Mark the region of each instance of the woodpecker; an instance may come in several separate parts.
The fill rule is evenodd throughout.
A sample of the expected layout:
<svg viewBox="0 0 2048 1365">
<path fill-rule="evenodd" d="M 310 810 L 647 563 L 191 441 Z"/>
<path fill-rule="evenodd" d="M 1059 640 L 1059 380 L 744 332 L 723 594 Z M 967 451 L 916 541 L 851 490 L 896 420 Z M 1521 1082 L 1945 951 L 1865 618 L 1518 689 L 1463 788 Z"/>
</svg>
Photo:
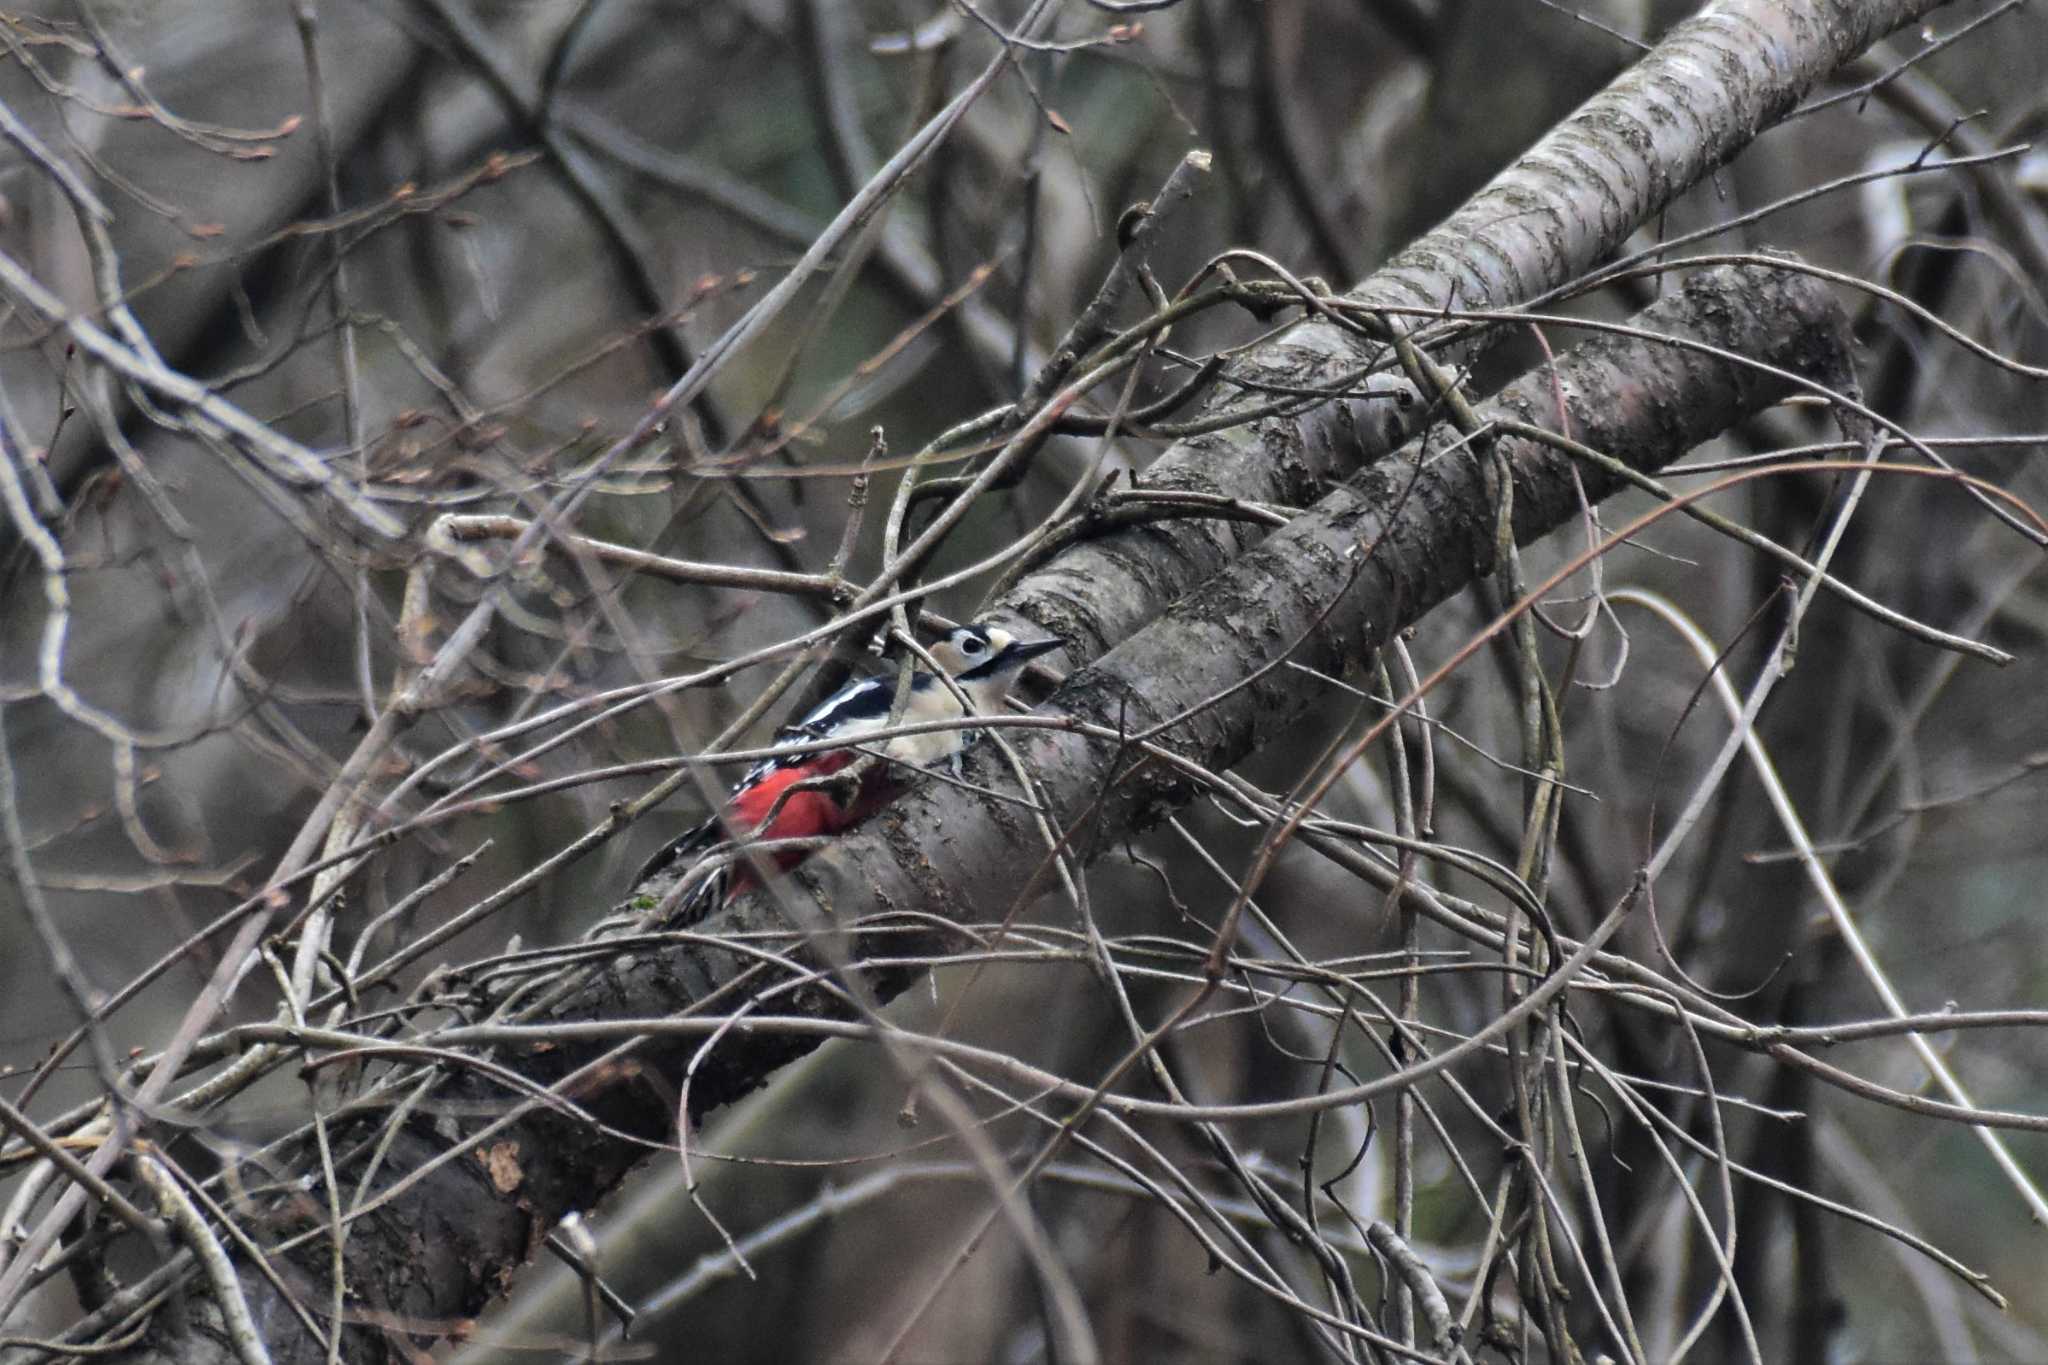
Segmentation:
<svg viewBox="0 0 2048 1365">
<path fill-rule="evenodd" d="M 643 867 L 634 885 L 659 872 L 700 858 L 729 838 L 750 842 L 837 834 L 883 805 L 896 787 L 886 770 L 865 775 L 853 793 L 841 796 L 826 785 L 790 792 L 797 784 L 841 772 L 861 757 L 860 739 L 889 726 L 898 680 L 892 675 L 860 679 L 838 690 L 797 722 L 778 731 L 775 748 L 839 741 L 846 746 L 772 755 L 750 769 L 731 791 L 718 814 L 670 843 Z M 1056 638 L 1021 640 L 1001 627 L 973 624 L 955 629 L 929 651 L 947 677 L 920 670 L 912 674 L 900 721 L 901 725 L 963 718 L 962 695 L 977 715 L 996 711 L 1026 663 L 1064 643 Z M 922 768 L 950 759 L 956 766 L 971 736 L 967 726 L 892 737 L 873 749 L 891 761 Z M 731 861 L 697 882 L 686 894 L 678 909 L 679 922 L 692 923 L 756 883 L 751 867 L 743 859 Z M 808 854 L 808 848 L 771 853 L 777 867 L 790 868 Z"/>
</svg>

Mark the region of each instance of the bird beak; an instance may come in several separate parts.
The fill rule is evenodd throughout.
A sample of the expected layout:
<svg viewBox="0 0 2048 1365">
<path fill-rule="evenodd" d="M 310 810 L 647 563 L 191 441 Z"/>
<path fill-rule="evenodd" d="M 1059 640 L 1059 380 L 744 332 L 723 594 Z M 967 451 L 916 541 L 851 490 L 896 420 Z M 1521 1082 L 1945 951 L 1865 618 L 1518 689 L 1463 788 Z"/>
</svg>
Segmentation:
<svg viewBox="0 0 2048 1365">
<path fill-rule="evenodd" d="M 1009 659 L 1016 664 L 1020 665 L 1034 658 L 1064 646 L 1064 641 L 1056 636 L 1045 639 L 1013 642 L 1007 652 Z"/>
</svg>

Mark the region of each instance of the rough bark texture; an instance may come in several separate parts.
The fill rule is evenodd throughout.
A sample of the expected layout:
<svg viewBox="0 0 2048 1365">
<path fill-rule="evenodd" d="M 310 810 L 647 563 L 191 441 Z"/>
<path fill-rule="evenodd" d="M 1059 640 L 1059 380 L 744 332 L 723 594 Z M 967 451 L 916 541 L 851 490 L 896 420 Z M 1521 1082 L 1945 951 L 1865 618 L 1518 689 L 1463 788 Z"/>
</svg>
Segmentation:
<svg viewBox="0 0 2048 1365">
<path fill-rule="evenodd" d="M 1276 669 L 1239 691 L 1229 691 L 1281 656 L 1337 674 L 1493 566 L 1493 503 L 1484 458 L 1466 449 L 1415 465 L 1403 457 L 1371 466 L 1168 610 L 1159 620 L 1072 676 L 1044 708 L 1097 726 L 1135 731 L 1193 712 L 1160 739 L 1208 769 L 1228 768 L 1323 698 L 1297 671 Z M 801 867 L 797 877 L 827 911 L 938 915 L 953 919 L 996 920 L 1008 912 L 1025 868 L 1044 857 L 1035 835 L 1009 806 L 979 807 L 940 787 L 926 787 L 893 806 L 869 828 Z M 1582 345 L 1560 361 L 1558 377 L 1577 439 L 1649 471 L 1785 393 L 1783 381 L 1698 352 L 1610 335 Z M 1801 276 L 1758 269 L 1712 271 L 1636 320 L 1648 331 L 1695 340 L 1829 383 L 1841 383 L 1847 342 L 1842 315 L 1824 288 Z M 1024 731 L 1011 740 L 1053 804 L 1062 829 L 1086 819 L 1113 836 L 1175 810 L 1192 795 L 1186 781 L 1157 763 L 1131 772 L 1113 744 L 1059 731 Z M 1508 438 L 1500 443 L 1513 471 L 1516 536 L 1524 544 L 1577 517 L 1579 502 L 1569 460 L 1547 445 Z M 1548 369 L 1525 377 L 1481 412 L 1557 428 Z M 1580 471 L 1588 498 L 1612 494 L 1613 481 L 1595 471 Z"/>
<path fill-rule="evenodd" d="M 1770 128 L 1836 68 L 1888 33 L 1941 7 L 1935 0 L 1793 3 L 1777 0 L 1728 0 L 1708 5 L 1543 138 L 1448 218 L 1347 293 L 1369 307 L 1479 310 L 1517 306 L 1559 288 L 1613 255 L 1636 229 Z M 1259 531 L 1242 522 L 1184 521 L 1121 531 L 1072 550 L 1009 597 L 1006 605 L 1071 641 L 1074 659 L 1091 659 L 1123 639 L 1258 538 Z M 1144 470 L 1147 487 L 1210 493 L 1247 500 L 1305 507 L 1324 485 L 1400 442 L 1406 414 L 1385 399 L 1321 405 L 1304 413 L 1177 444 Z M 1324 383 L 1372 358 L 1357 335 L 1320 321 L 1304 324 L 1227 376 L 1256 381 L 1292 364 L 1292 385 Z M 1225 382 L 1208 408 L 1243 404 L 1246 398 Z"/>
</svg>

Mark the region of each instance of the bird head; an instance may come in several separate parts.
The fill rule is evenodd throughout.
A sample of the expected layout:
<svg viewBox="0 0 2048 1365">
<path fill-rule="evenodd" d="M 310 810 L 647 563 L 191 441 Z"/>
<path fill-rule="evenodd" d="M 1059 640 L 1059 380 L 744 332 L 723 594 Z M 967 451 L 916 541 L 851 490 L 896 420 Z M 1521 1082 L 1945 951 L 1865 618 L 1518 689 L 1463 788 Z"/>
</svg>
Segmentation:
<svg viewBox="0 0 2048 1365">
<path fill-rule="evenodd" d="M 931 648 L 931 655 L 949 675 L 960 683 L 987 682 L 1012 677 L 1032 659 L 1060 647 L 1064 642 L 1057 638 L 1021 639 L 1005 628 L 981 623 L 973 623 L 955 629 Z"/>
</svg>

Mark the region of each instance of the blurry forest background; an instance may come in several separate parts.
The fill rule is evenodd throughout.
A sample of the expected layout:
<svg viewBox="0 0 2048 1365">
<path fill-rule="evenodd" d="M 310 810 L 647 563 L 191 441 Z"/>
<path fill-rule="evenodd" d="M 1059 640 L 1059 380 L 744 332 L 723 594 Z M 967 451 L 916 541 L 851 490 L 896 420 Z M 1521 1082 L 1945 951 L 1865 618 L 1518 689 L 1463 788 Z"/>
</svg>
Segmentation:
<svg viewBox="0 0 2048 1365">
<path fill-rule="evenodd" d="M 1701 6 L 1672 0 L 1065 0 L 68 0 L 0 14 L 0 836 L 0 1360 L 55 1360 L 63 1333 L 175 1358 L 267 1358 L 199 1330 L 244 1286 L 294 1305 L 257 1321 L 280 1359 L 1103 1360 L 2047 1360 L 2048 1074 L 2048 594 L 2038 516 L 2047 499 L 2048 202 L 2048 9 L 2023 3 L 1787 4 L 1785 10 L 1926 12 L 1806 91 L 1802 109 L 1640 222 L 1608 224 L 1633 253 L 1695 233 L 1673 256 L 1788 251 L 1829 272 L 1872 427 L 1811 389 L 1723 423 L 1663 478 L 1676 492 L 1797 460 L 1952 466 L 1981 481 L 1767 471 L 1700 502 L 1915 622 L 1992 648 L 1972 654 L 1859 608 L 1726 530 L 1670 515 L 1563 581 L 1463 658 L 1481 628 L 1655 498 L 1638 489 L 1534 543 L 1346 671 L 1282 663 L 1258 684 L 1298 710 L 1229 741 L 1256 750 L 1061 850 L 1000 869 L 1028 904 L 963 904 L 948 963 L 844 1010 L 964 1046 L 939 1062 L 872 1029 L 808 1050 L 674 1140 L 682 1074 L 638 1076 L 670 1118 L 619 1188 L 551 1189 L 533 1146 L 456 1143 L 530 1094 L 509 1081 L 437 1106 L 454 1054 L 312 1059 L 494 1016 L 632 892 L 635 869 L 738 772 L 680 757 L 762 744 L 818 684 L 748 710 L 794 659 L 845 675 L 892 618 L 825 630 L 941 508 L 964 514 L 895 587 L 943 581 L 900 619 L 966 620 L 1052 554 L 1188 516 L 1243 553 L 1315 500 L 1146 497 L 1146 467 L 1244 397 L 1205 359 L 1260 345 L 1427 231 Z M 326 1260 L 404 1211 L 348 1212 L 401 1168 L 363 1115 L 462 1154 L 447 1167 L 519 1208 L 582 1211 L 547 1247 L 469 1268 L 451 1307 L 351 1295 L 336 1333 Z M 1480 398 L 1586 339 L 1558 315 L 1624 321 L 1701 271 L 1650 267 L 1543 304 L 1549 323 L 1455 331 L 1470 296 L 1444 297 L 1436 364 L 1374 353 L 1429 452 L 1476 460 L 1431 372 Z M 1138 357 L 1051 413 L 1048 366 L 1119 260 L 1119 229 L 1143 237 L 1108 321 Z M 1356 1103 L 1316 1103 L 1467 1038 L 1541 984 L 1620 905 L 1601 958 L 1452 1067 Z M 841 964 L 804 890 L 755 897 L 754 950 Z M 1708 668 L 1718 654 L 1737 693 L 1772 678 L 1751 749 L 1716 767 L 1732 727 Z M 424 1283 L 467 1231 L 453 1214 L 386 1242 Z M 962 503 L 949 501 L 1033 417 L 1072 416 Z M 1036 597 L 1019 607 L 1070 638 L 1061 672 L 1107 648 Z M 1135 325 L 1170 298 L 1236 288 L 1159 334 Z M 1347 750 L 1454 656 L 1415 720 Z M 1089 1111 L 1047 1075 L 1157 1104 Z M 1002 807 L 953 791 L 966 849 Z M 1147 560 L 1104 552 L 1086 576 L 1112 593 Z M 698 1014 L 781 1017 L 742 985 Z M 211 1238 L 231 1272 L 159 1272 Z M 52 1150 L 112 1183 L 86 1201 Z M 865 186 L 881 211 L 827 232 Z M 1322 777 L 1302 838 L 1282 817 Z M 262 1275 L 249 1257 L 311 1228 Z M 1951 1011 L 1922 1035 L 1877 1021 Z M 934 485 L 894 524 L 903 479 Z M 477 1067 L 525 1065 L 469 1038 Z"/>
</svg>

